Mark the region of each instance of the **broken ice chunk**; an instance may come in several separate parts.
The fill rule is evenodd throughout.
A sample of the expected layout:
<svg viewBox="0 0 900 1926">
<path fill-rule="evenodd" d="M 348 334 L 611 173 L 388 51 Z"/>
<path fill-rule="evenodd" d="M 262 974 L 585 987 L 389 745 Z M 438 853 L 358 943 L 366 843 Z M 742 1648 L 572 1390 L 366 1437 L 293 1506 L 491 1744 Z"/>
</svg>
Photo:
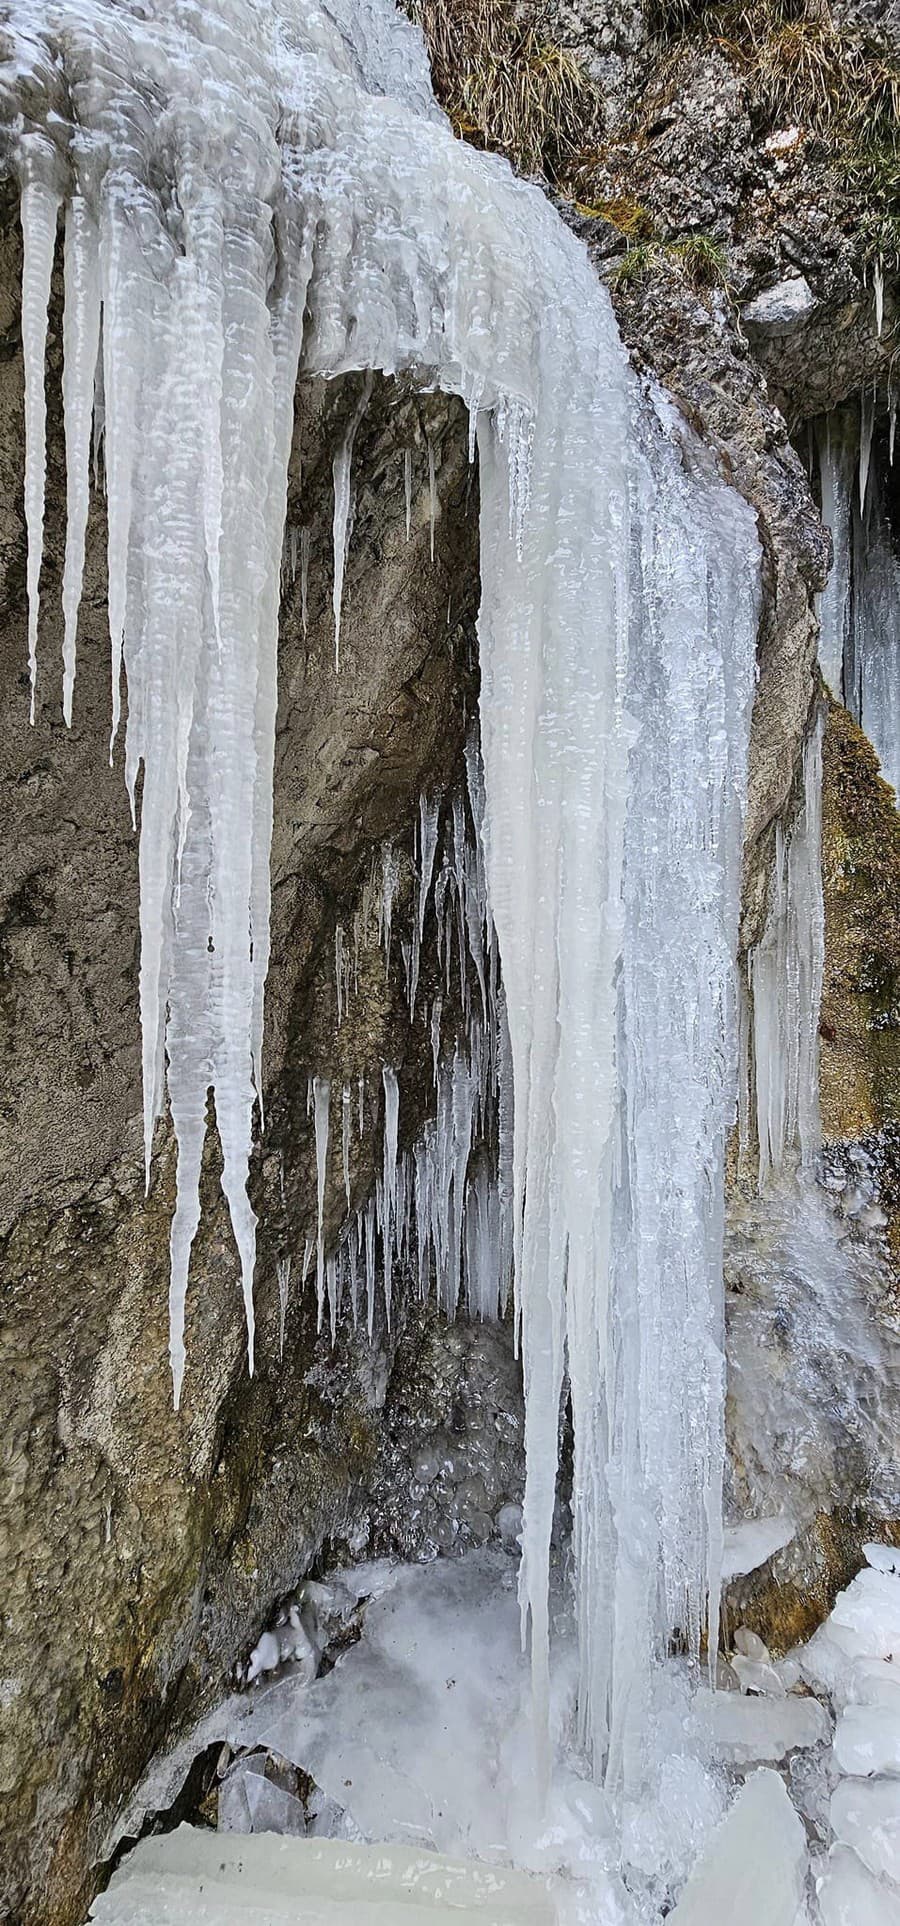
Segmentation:
<svg viewBox="0 0 900 1926">
<path fill-rule="evenodd" d="M 807 1865 L 805 1830 L 777 1773 L 762 1769 L 746 1782 L 695 1868 L 670 1919 L 670 1926 L 751 1926 L 794 1926 L 803 1895 Z"/>
</svg>

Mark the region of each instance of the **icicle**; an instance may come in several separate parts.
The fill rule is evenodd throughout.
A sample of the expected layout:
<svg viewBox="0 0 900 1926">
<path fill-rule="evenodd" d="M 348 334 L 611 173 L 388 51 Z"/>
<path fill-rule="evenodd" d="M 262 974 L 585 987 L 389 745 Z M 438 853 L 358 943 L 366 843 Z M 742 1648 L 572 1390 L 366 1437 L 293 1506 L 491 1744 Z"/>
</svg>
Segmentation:
<svg viewBox="0 0 900 1926">
<path fill-rule="evenodd" d="M 883 326 L 884 294 L 884 274 L 883 263 L 879 257 L 874 266 L 873 273 L 873 283 L 877 338 L 881 338 Z"/>
<path fill-rule="evenodd" d="M 41 176 L 40 163 L 33 165 L 30 150 L 21 195 L 21 221 L 23 237 L 22 330 L 25 387 L 25 423 L 26 439 L 24 495 L 27 541 L 28 653 L 31 692 L 30 719 L 35 720 L 38 633 L 46 482 L 46 421 L 45 364 L 51 279 L 61 198 L 55 186 Z"/>
<path fill-rule="evenodd" d="M 75 674 L 78 612 L 81 600 L 87 523 L 94 392 L 100 337 L 100 293 L 99 236 L 96 223 L 81 195 L 75 195 L 66 209 L 65 246 L 64 363 L 62 386 L 66 450 L 67 522 L 63 587 L 64 632 L 63 659 L 64 666 L 63 711 L 67 726 L 71 724 Z"/>
<path fill-rule="evenodd" d="M 385 1101 L 383 1164 L 384 1223 L 383 1230 L 384 1284 L 386 1319 L 389 1329 L 391 1324 L 392 1264 L 396 1240 L 396 1210 L 399 1089 L 395 1071 L 385 1065 L 382 1071 Z"/>
<path fill-rule="evenodd" d="M 333 602 L 335 642 L 335 671 L 340 668 L 340 639 L 343 586 L 348 539 L 348 519 L 350 511 L 350 488 L 352 455 L 355 439 L 370 400 L 374 383 L 373 374 L 367 372 L 362 392 L 348 425 L 342 442 L 333 462 L 334 497 L 333 540 L 334 573 Z"/>
<path fill-rule="evenodd" d="M 308 526 L 303 526 L 300 532 L 300 584 L 301 606 L 301 623 L 303 635 L 306 639 L 308 632 L 308 591 L 310 548 L 310 530 Z"/>
<path fill-rule="evenodd" d="M 289 1255 L 278 1258 L 277 1263 L 277 1271 L 279 1295 L 279 1358 L 283 1359 L 286 1322 L 289 1294 L 291 1266 L 291 1259 Z"/>
<path fill-rule="evenodd" d="M 435 1088 L 437 1087 L 438 1079 L 441 1038 L 441 1019 L 443 1004 L 443 998 L 439 995 L 433 1000 L 430 1023 L 430 1031 Z"/>
<path fill-rule="evenodd" d="M 351 1202 L 350 1159 L 351 1109 L 351 1090 L 349 1084 L 344 1084 L 342 1091 L 342 1164 L 347 1208 L 349 1212 Z"/>
<path fill-rule="evenodd" d="M 337 1009 L 337 1028 L 341 1027 L 346 1006 L 346 966 L 343 925 L 339 921 L 335 928 L 335 966 Z"/>
<path fill-rule="evenodd" d="M 358 1080 L 358 1135 L 361 1143 L 364 1135 L 364 1110 L 365 1088 L 365 1079 L 364 1074 L 360 1073 Z"/>
<path fill-rule="evenodd" d="M 373 1197 L 366 1208 L 364 1229 L 365 1237 L 366 1290 L 367 1300 L 367 1329 L 370 1342 L 373 1336 L 376 1292 L 375 1283 L 375 1201 Z"/>
<path fill-rule="evenodd" d="M 405 524 L 406 540 L 409 541 L 411 529 L 412 481 L 412 451 L 408 447 L 404 453 L 404 483 L 405 505 Z"/>
<path fill-rule="evenodd" d="M 324 1309 L 325 1271 L 324 1232 L 324 1209 L 329 1130 L 330 1084 L 329 1079 L 316 1076 L 313 1080 L 315 1140 L 317 1175 L 317 1230 L 316 1243 L 317 1263 L 316 1282 L 318 1315 L 316 1328 L 321 1329 Z"/>
<path fill-rule="evenodd" d="M 429 530 L 430 558 L 433 564 L 435 549 L 435 528 L 437 504 L 437 496 L 434 449 L 430 438 L 427 444 L 428 467 L 429 505 Z"/>
<path fill-rule="evenodd" d="M 861 399 L 860 440 L 859 449 L 859 511 L 862 516 L 865 510 L 875 412 L 874 395 L 867 395 L 864 390 Z"/>
</svg>

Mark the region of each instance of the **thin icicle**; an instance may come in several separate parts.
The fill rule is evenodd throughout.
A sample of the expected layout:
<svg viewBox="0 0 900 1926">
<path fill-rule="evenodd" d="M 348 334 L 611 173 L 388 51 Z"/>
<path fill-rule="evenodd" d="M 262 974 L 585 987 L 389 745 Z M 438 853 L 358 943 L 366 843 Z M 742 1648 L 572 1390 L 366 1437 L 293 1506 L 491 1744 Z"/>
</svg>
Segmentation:
<svg viewBox="0 0 900 1926">
<path fill-rule="evenodd" d="M 308 633 L 308 592 L 310 549 L 310 530 L 308 526 L 303 526 L 300 532 L 300 574 L 301 620 L 303 637 L 306 638 Z"/>
<path fill-rule="evenodd" d="M 349 1084 L 344 1084 L 342 1091 L 342 1161 L 346 1203 L 349 1212 L 351 1200 L 350 1162 L 351 1112 L 351 1090 Z"/>
<path fill-rule="evenodd" d="M 291 1269 L 291 1256 L 281 1256 L 277 1261 L 277 1272 L 279 1296 L 279 1359 L 283 1359 L 287 1312 L 288 1307 Z"/>
<path fill-rule="evenodd" d="M 411 530 L 412 484 L 412 451 L 408 447 L 404 453 L 404 485 L 405 507 L 405 524 L 406 540 L 409 541 Z"/>
<path fill-rule="evenodd" d="M 100 290 L 99 235 L 96 223 L 83 197 L 75 195 L 66 209 L 65 246 L 64 364 L 62 381 L 66 458 L 67 524 L 62 600 L 64 615 L 63 661 L 64 665 L 63 712 L 67 726 L 71 724 L 75 675 L 78 614 L 81 600 L 90 487 L 90 467 L 94 393 L 100 338 Z"/>
<path fill-rule="evenodd" d="M 329 1132 L 330 1080 L 318 1076 L 313 1079 L 315 1141 L 317 1178 L 316 1288 L 317 1292 L 317 1329 L 321 1329 L 324 1311 L 325 1291 L 325 1267 L 324 1212 Z"/>
<path fill-rule="evenodd" d="M 348 524 L 351 496 L 351 467 L 354 442 L 371 397 L 374 381 L 373 375 L 368 371 L 361 394 L 333 463 L 334 501 L 333 530 L 333 550 L 334 572 L 333 601 L 335 644 L 335 671 L 340 668 L 340 639 L 343 586 L 348 540 Z"/>
<path fill-rule="evenodd" d="M 429 438 L 427 445 L 428 463 L 429 510 L 429 532 L 430 560 L 434 562 L 435 546 L 435 529 L 437 506 L 437 493 L 434 446 Z"/>
<path fill-rule="evenodd" d="M 45 370 L 49 301 L 61 196 L 51 181 L 42 177 L 41 164 L 52 164 L 52 153 L 42 151 L 42 145 L 35 149 L 40 159 L 34 164 L 29 153 L 21 196 L 21 219 L 23 238 L 22 301 L 22 331 L 25 389 L 25 422 L 26 440 L 24 497 L 27 538 L 28 653 L 31 694 L 30 719 L 34 723 L 36 706 L 37 652 L 46 483 L 46 415 Z"/>
</svg>

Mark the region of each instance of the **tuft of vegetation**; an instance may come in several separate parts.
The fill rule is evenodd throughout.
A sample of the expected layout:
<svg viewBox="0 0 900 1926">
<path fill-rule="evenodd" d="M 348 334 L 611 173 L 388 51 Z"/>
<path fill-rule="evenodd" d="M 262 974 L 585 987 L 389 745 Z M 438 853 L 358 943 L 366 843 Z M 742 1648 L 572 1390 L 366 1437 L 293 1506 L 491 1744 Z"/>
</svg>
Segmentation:
<svg viewBox="0 0 900 1926">
<path fill-rule="evenodd" d="M 599 97 L 580 59 L 520 20 L 514 0 L 406 0 L 407 9 L 423 30 L 431 58 L 434 89 L 458 135 L 476 145 L 506 154 L 521 173 L 544 173 L 555 184 L 567 176 L 575 158 L 599 120 Z"/>
<path fill-rule="evenodd" d="M 703 234 L 693 234 L 668 242 L 653 239 L 634 243 L 614 266 L 611 279 L 618 288 L 629 286 L 654 269 L 666 266 L 673 268 L 696 290 L 719 286 L 729 293 L 730 287 L 726 252 L 713 237 Z"/>
<path fill-rule="evenodd" d="M 827 140 L 845 184 L 865 198 L 860 237 L 864 256 L 884 264 L 897 258 L 897 231 L 900 226 L 900 60 L 863 29 L 853 30 L 836 22 L 829 0 L 650 0 L 650 23 L 660 38 L 673 44 L 698 33 L 721 48 L 742 66 L 761 115 L 772 128 L 792 123 Z"/>
</svg>

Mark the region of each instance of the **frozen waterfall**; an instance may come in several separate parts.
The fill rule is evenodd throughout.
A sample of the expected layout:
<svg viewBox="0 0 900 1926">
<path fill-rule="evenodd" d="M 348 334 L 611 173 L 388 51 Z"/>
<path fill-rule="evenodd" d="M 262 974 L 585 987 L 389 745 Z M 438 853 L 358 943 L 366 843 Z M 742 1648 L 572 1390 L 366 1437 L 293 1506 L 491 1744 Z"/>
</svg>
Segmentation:
<svg viewBox="0 0 900 1926">
<path fill-rule="evenodd" d="M 486 875 L 505 985 L 514 1105 L 510 1178 L 515 1284 L 527 1397 L 527 1479 L 521 1587 L 541 1727 L 548 1701 L 548 1566 L 564 1376 L 571 1384 L 582 1734 L 596 1770 L 627 1786 L 641 1772 L 647 1676 L 676 1639 L 697 1658 L 706 1617 L 715 1654 L 722 1447 L 721 1251 L 724 1142 L 734 1109 L 736 1048 L 733 994 L 743 793 L 755 643 L 758 555 L 751 512 L 721 484 L 674 415 L 641 392 L 586 254 L 538 191 L 455 140 L 433 102 L 422 41 L 385 0 L 14 0 L 2 116 L 23 191 L 29 647 L 36 676 L 44 490 L 43 364 L 57 215 L 65 209 L 65 415 L 70 523 L 66 570 L 67 707 L 73 677 L 93 391 L 101 398 L 109 535 L 109 606 L 115 734 L 123 659 L 128 685 L 126 779 L 139 806 L 146 1167 L 167 1081 L 179 1156 L 170 1292 L 175 1395 L 184 1369 L 183 1313 L 209 1090 L 212 1086 L 252 1343 L 253 1217 L 245 1190 L 255 1099 L 262 1097 L 263 996 L 267 964 L 278 594 L 295 377 L 365 370 L 404 374 L 463 396 L 478 434 L 482 526 L 481 643 Z M 336 463 L 335 540 L 342 563 L 349 444 Z"/>
</svg>

